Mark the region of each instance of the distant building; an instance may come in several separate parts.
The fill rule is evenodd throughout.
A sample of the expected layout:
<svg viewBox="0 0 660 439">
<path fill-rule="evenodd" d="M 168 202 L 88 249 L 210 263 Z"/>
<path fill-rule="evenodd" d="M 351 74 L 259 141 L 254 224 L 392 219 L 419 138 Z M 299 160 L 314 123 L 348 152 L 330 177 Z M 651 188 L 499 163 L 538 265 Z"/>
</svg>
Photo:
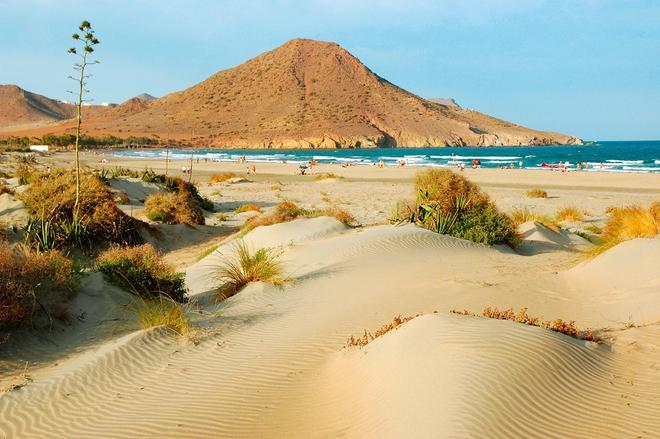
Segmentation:
<svg viewBox="0 0 660 439">
<path fill-rule="evenodd" d="M 29 148 L 31 151 L 42 152 L 48 152 L 49 150 L 49 145 L 30 145 Z"/>
</svg>

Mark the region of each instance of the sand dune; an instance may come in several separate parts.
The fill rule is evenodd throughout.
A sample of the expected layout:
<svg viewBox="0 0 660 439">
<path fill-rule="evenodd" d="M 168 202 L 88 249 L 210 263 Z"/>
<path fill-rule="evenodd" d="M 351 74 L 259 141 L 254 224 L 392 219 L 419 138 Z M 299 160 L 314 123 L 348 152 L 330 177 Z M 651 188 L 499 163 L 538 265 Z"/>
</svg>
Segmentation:
<svg viewBox="0 0 660 439">
<path fill-rule="evenodd" d="M 282 287 L 254 283 L 220 304 L 210 300 L 216 285 L 214 275 L 218 260 L 232 250 L 229 242 L 185 272 L 192 293 L 207 311 L 195 318 L 200 329 L 195 343 L 177 338 L 163 329 L 133 332 L 100 344 L 84 354 L 63 361 L 56 373 L 45 373 L 22 390 L 0 395 L 1 432 L 9 437 L 368 437 L 524 436 L 539 437 L 649 437 L 659 434 L 660 387 L 658 333 L 655 326 L 619 331 L 612 349 L 537 328 L 513 323 L 446 314 L 450 309 L 521 306 L 542 317 L 587 321 L 596 327 L 612 325 L 602 306 L 594 303 L 589 284 L 574 283 L 575 278 L 590 279 L 594 271 L 606 279 L 619 275 L 602 269 L 622 250 L 616 248 L 590 263 L 557 275 L 541 255 L 524 256 L 436 234 L 411 226 L 385 226 L 350 230 L 334 219 L 321 217 L 254 229 L 245 239 L 252 247 L 279 246 L 292 282 Z M 347 337 L 380 327 L 398 314 L 422 315 L 364 348 L 343 349 Z M 618 351 L 618 341 L 638 348 Z M 643 281 L 629 283 L 631 288 L 647 286 Z"/>
</svg>

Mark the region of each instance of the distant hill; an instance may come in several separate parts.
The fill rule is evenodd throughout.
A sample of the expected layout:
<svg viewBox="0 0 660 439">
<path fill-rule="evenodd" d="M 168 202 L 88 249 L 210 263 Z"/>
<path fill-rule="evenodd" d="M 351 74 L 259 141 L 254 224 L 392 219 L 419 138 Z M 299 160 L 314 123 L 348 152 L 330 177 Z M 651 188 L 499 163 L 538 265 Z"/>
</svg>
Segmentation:
<svg viewBox="0 0 660 439">
<path fill-rule="evenodd" d="M 452 98 L 429 98 L 428 101 L 436 103 L 450 107 L 456 107 L 460 108 L 460 105 Z"/>
<path fill-rule="evenodd" d="M 21 126 L 38 123 L 48 123 L 68 119 L 74 117 L 76 113 L 75 106 L 51 99 L 41 95 L 27 91 L 15 85 L 0 85 L 0 126 Z"/>
<path fill-rule="evenodd" d="M 572 144 L 581 143 L 580 139 L 572 136 L 530 129 L 451 104 L 447 100 L 440 103 L 419 97 L 391 83 L 373 72 L 338 44 L 304 39 L 296 39 L 231 69 L 221 71 L 202 82 L 184 90 L 150 101 L 134 98 L 115 108 L 93 114 L 85 121 L 85 132 L 92 134 L 112 134 L 120 136 L 158 136 L 163 139 L 183 140 L 206 146 L 256 148 L 297 148 L 461 146 Z M 63 131 L 72 124 L 63 123 L 58 126 Z"/>
<path fill-rule="evenodd" d="M 150 101 L 159 99 L 147 93 L 143 93 L 141 94 L 136 96 L 133 98 L 139 99 L 145 101 Z"/>
</svg>

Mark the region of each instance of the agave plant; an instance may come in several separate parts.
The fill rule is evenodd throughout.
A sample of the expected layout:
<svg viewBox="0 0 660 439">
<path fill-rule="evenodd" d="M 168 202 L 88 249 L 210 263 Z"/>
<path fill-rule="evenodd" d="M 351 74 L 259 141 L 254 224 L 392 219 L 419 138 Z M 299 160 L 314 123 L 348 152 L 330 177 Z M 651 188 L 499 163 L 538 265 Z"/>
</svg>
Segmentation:
<svg viewBox="0 0 660 439">
<path fill-rule="evenodd" d="M 24 228 L 24 242 L 29 245 L 33 245 L 38 253 L 40 253 L 54 249 L 56 245 L 56 235 L 52 219 L 46 219 L 35 217 L 30 217 L 27 222 Z"/>
</svg>

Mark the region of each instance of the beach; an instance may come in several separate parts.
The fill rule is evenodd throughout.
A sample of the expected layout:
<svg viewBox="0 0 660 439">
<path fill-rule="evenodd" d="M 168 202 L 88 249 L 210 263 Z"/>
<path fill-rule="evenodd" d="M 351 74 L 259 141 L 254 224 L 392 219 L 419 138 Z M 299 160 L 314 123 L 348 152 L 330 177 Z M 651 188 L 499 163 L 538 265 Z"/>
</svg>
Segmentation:
<svg viewBox="0 0 660 439">
<path fill-rule="evenodd" d="M 0 394 L 0 436 L 13 437 L 572 437 L 655 437 L 660 435 L 660 371 L 660 238 L 632 238 L 591 259 L 583 256 L 593 245 L 588 236 L 606 225 L 611 209 L 635 204 L 645 208 L 660 198 L 660 173 L 567 172 L 518 169 L 468 169 L 455 171 L 478 185 L 504 214 L 526 209 L 548 217 L 569 206 L 580 212 L 580 220 L 558 220 L 558 231 L 534 220 L 517 226 L 522 242 L 516 247 L 481 244 L 433 232 L 413 224 L 390 221 L 396 205 L 415 198 L 413 183 L 421 167 L 318 165 L 299 176 L 299 164 L 192 161 L 192 175 L 181 171 L 191 162 L 171 160 L 166 174 L 195 182 L 200 194 L 213 202 L 215 213 L 207 213 L 205 226 L 152 224 L 158 232 L 149 240 L 185 277 L 192 306 L 193 333 L 183 338 L 162 326 L 142 330 L 124 308 L 132 297 L 93 270 L 85 275 L 70 307 L 73 320 L 45 336 L 28 332 L 1 345 L 0 386 L 22 385 Z M 277 248 L 288 279 L 280 285 L 254 281 L 226 300 L 217 301 L 217 270 L 233 253 L 239 237 L 252 249 Z M 343 209 L 355 218 L 352 226 L 323 214 L 256 228 L 243 235 L 239 231 L 248 218 L 272 212 L 285 200 L 309 210 Z M 573 322 L 578 328 L 593 330 L 599 339 L 577 338 L 540 326 L 479 316 L 483 308 L 523 310 L 541 320 Z M 144 200 L 162 188 L 133 177 L 108 177 L 112 188 L 127 195 L 121 210 L 144 221 Z M 83 168 L 95 171 L 119 168 L 165 173 L 166 161 L 82 153 Z M 5 193 L 0 200 L 0 218 L 21 222 L 19 201 Z M 368 336 L 398 316 L 411 318 L 362 346 L 351 345 L 348 338 Z M 70 167 L 74 157 L 70 152 L 38 157 L 41 168 Z M 525 194 L 534 187 L 547 191 L 547 198 L 530 198 Z M 235 212 L 243 205 L 257 205 L 262 211 Z M 223 182 L 212 182 L 213 175 L 230 174 Z"/>
</svg>

